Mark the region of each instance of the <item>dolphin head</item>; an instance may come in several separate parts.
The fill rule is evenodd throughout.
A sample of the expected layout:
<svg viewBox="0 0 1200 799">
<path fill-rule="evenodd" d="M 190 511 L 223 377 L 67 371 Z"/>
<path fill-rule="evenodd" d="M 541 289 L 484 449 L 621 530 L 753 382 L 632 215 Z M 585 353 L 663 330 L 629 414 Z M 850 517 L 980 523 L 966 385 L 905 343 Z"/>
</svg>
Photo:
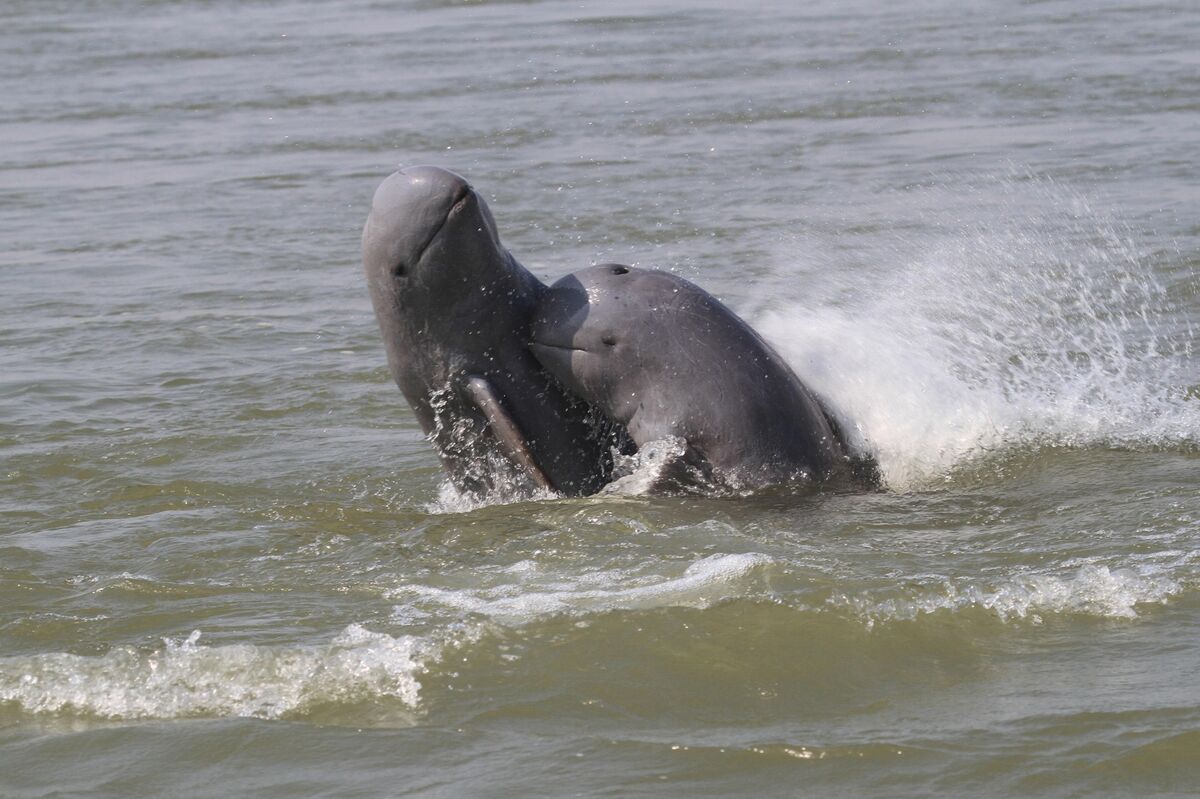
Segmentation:
<svg viewBox="0 0 1200 799">
<path fill-rule="evenodd" d="M 486 203 L 461 176 L 439 167 L 415 166 L 399 170 L 384 180 L 374 194 L 371 210 L 363 230 L 362 241 L 363 262 L 372 291 L 388 295 L 404 295 L 434 292 L 441 294 L 471 294 L 476 288 L 472 281 L 487 280 L 496 260 L 504 253 L 491 212 Z"/>
<path fill-rule="evenodd" d="M 676 335 L 659 312 L 675 300 L 670 285 L 659 285 L 662 273 L 615 264 L 605 264 L 578 271 L 557 281 L 544 294 L 531 323 L 530 349 L 542 365 L 570 392 L 606 410 L 616 420 L 627 424 L 649 394 L 656 393 L 655 380 L 677 369 L 671 358 L 670 339 Z"/>
<path fill-rule="evenodd" d="M 362 255 L 367 281 L 394 375 L 406 393 L 425 391 L 425 386 L 405 386 L 406 380 L 420 375 L 424 384 L 443 380 L 447 374 L 485 356 L 498 340 L 520 339 L 533 305 L 544 286 L 518 264 L 501 244 L 490 208 L 463 177 L 439 167 L 415 166 L 401 169 L 384 180 L 375 192 L 362 237 Z"/>
</svg>

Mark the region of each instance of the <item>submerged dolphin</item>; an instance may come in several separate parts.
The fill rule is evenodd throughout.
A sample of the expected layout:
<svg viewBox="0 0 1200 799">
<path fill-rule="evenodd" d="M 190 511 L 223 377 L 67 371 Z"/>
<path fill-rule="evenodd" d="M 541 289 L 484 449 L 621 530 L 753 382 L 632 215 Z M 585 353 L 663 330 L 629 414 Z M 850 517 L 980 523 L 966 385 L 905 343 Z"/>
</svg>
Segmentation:
<svg viewBox="0 0 1200 799">
<path fill-rule="evenodd" d="M 638 447 L 670 438 L 687 442 L 683 460 L 690 467 L 694 488 L 751 491 L 771 486 L 875 482 L 873 462 L 852 456 L 834 419 L 788 366 L 752 328 L 704 290 L 673 274 L 609 264 L 581 270 L 556 281 L 545 295 L 533 320 L 531 348 L 541 363 L 571 392 L 596 405 L 613 420 L 625 426 Z"/>
<path fill-rule="evenodd" d="M 549 377 L 526 347 L 530 319 L 546 287 L 502 247 L 493 217 L 485 202 L 462 177 L 441 168 L 424 166 L 402 169 L 384 180 L 376 191 L 362 237 L 363 260 L 373 305 L 384 339 L 390 371 L 438 453 L 453 482 L 460 490 L 482 495 L 549 489 L 569 495 L 593 494 L 608 482 L 612 473 L 612 448 L 622 435 L 585 402 L 570 396 Z"/>
</svg>

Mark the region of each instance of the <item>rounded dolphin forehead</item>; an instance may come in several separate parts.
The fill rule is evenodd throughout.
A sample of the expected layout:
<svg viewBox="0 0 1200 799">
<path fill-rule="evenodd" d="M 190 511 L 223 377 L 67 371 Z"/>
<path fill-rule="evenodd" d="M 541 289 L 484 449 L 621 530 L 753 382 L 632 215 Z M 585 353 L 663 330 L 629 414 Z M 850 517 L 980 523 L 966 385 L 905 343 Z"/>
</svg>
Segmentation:
<svg viewBox="0 0 1200 799">
<path fill-rule="evenodd" d="M 484 295 L 527 291 L 528 275 L 514 276 L 487 203 L 464 180 L 444 170 L 434 170 L 433 179 L 411 180 L 403 172 L 392 176 L 400 181 L 388 191 L 381 208 L 373 208 L 363 233 L 363 253 L 367 271 L 390 274 L 401 264 L 410 289 L 446 290 L 456 295 L 466 291 Z"/>
<path fill-rule="evenodd" d="M 374 193 L 372 205 L 383 213 L 400 205 L 436 201 L 462 193 L 471 189 L 466 179 L 450 171 L 438 167 L 424 166 L 403 168 L 391 174 L 381 182 Z"/>
<path fill-rule="evenodd" d="M 422 232 L 441 225 L 454 202 L 471 190 L 468 183 L 457 176 L 440 169 L 437 175 L 426 170 L 413 175 L 398 171 L 385 179 L 375 191 L 367 225 L 376 235 L 418 235 Z"/>
<path fill-rule="evenodd" d="M 364 229 L 364 245 L 377 252 L 391 254 L 412 246 L 421 241 L 429 229 L 441 223 L 450 204 L 451 193 L 449 180 L 442 181 L 441 185 L 435 185 L 430 176 L 410 176 L 401 171 L 394 173 L 383 180 L 373 194 L 372 205 Z"/>
<path fill-rule="evenodd" d="M 715 302 L 702 289 L 675 275 L 655 270 L 639 269 L 616 264 L 604 264 L 585 268 L 557 280 L 543 302 L 537 323 L 544 331 L 556 325 L 572 324 L 575 334 L 587 335 L 642 330 L 671 323 L 661 317 L 674 317 L 681 308 Z"/>
<path fill-rule="evenodd" d="M 618 276 L 601 273 L 587 284 L 588 298 L 598 307 L 621 308 L 630 313 L 647 312 L 678 307 L 709 300 L 711 296 L 698 287 L 675 275 L 655 270 L 631 270 L 626 274 Z"/>
</svg>

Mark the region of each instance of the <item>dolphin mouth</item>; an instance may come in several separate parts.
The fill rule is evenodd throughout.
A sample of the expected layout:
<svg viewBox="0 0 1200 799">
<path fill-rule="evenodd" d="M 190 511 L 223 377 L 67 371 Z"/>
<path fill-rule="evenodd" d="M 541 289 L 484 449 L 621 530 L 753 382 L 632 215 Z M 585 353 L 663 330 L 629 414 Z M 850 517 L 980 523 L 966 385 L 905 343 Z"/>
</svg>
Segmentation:
<svg viewBox="0 0 1200 799">
<path fill-rule="evenodd" d="M 425 253 L 436 240 L 451 218 L 459 215 L 468 204 L 474 195 L 474 191 L 470 185 L 465 183 L 454 193 L 449 207 L 441 221 L 431 232 L 425 241 L 418 249 L 412 263 L 418 263 L 423 257 Z"/>
<path fill-rule="evenodd" d="M 582 348 L 564 344 L 558 344 L 541 341 L 529 341 L 528 346 L 532 348 L 550 349 L 571 352 L 580 352 L 587 351 Z"/>
<path fill-rule="evenodd" d="M 474 193 L 472 188 L 469 184 L 465 184 L 456 191 L 453 197 L 445 218 L 443 224 L 452 216 L 460 212 Z"/>
</svg>

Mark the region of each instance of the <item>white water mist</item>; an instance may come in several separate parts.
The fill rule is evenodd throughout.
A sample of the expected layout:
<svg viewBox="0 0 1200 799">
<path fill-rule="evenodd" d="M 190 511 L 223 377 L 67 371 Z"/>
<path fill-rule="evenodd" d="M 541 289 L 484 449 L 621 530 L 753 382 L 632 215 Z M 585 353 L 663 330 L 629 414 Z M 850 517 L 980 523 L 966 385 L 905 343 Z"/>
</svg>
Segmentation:
<svg viewBox="0 0 1200 799">
<path fill-rule="evenodd" d="M 933 190 L 949 210 L 925 209 L 928 233 L 895 237 L 872 253 L 877 265 L 851 270 L 818 253 L 791 253 L 791 258 L 823 260 L 821 274 L 805 276 L 813 291 L 805 300 L 766 313 L 754 323 L 816 390 L 830 399 L 866 447 L 877 455 L 887 486 L 897 490 L 915 489 L 941 479 L 966 462 L 1010 448 L 1048 446 L 1195 447 L 1200 439 L 1200 405 L 1187 389 L 1192 353 L 1190 311 L 1177 305 L 1155 273 L 1155 264 L 1078 195 L 1049 181 L 1007 179 L 986 191 L 987 214 L 973 208 L 969 223 L 958 223 L 955 212 L 964 197 L 946 189 Z M 983 189 L 966 198 L 979 205 Z"/>
</svg>

